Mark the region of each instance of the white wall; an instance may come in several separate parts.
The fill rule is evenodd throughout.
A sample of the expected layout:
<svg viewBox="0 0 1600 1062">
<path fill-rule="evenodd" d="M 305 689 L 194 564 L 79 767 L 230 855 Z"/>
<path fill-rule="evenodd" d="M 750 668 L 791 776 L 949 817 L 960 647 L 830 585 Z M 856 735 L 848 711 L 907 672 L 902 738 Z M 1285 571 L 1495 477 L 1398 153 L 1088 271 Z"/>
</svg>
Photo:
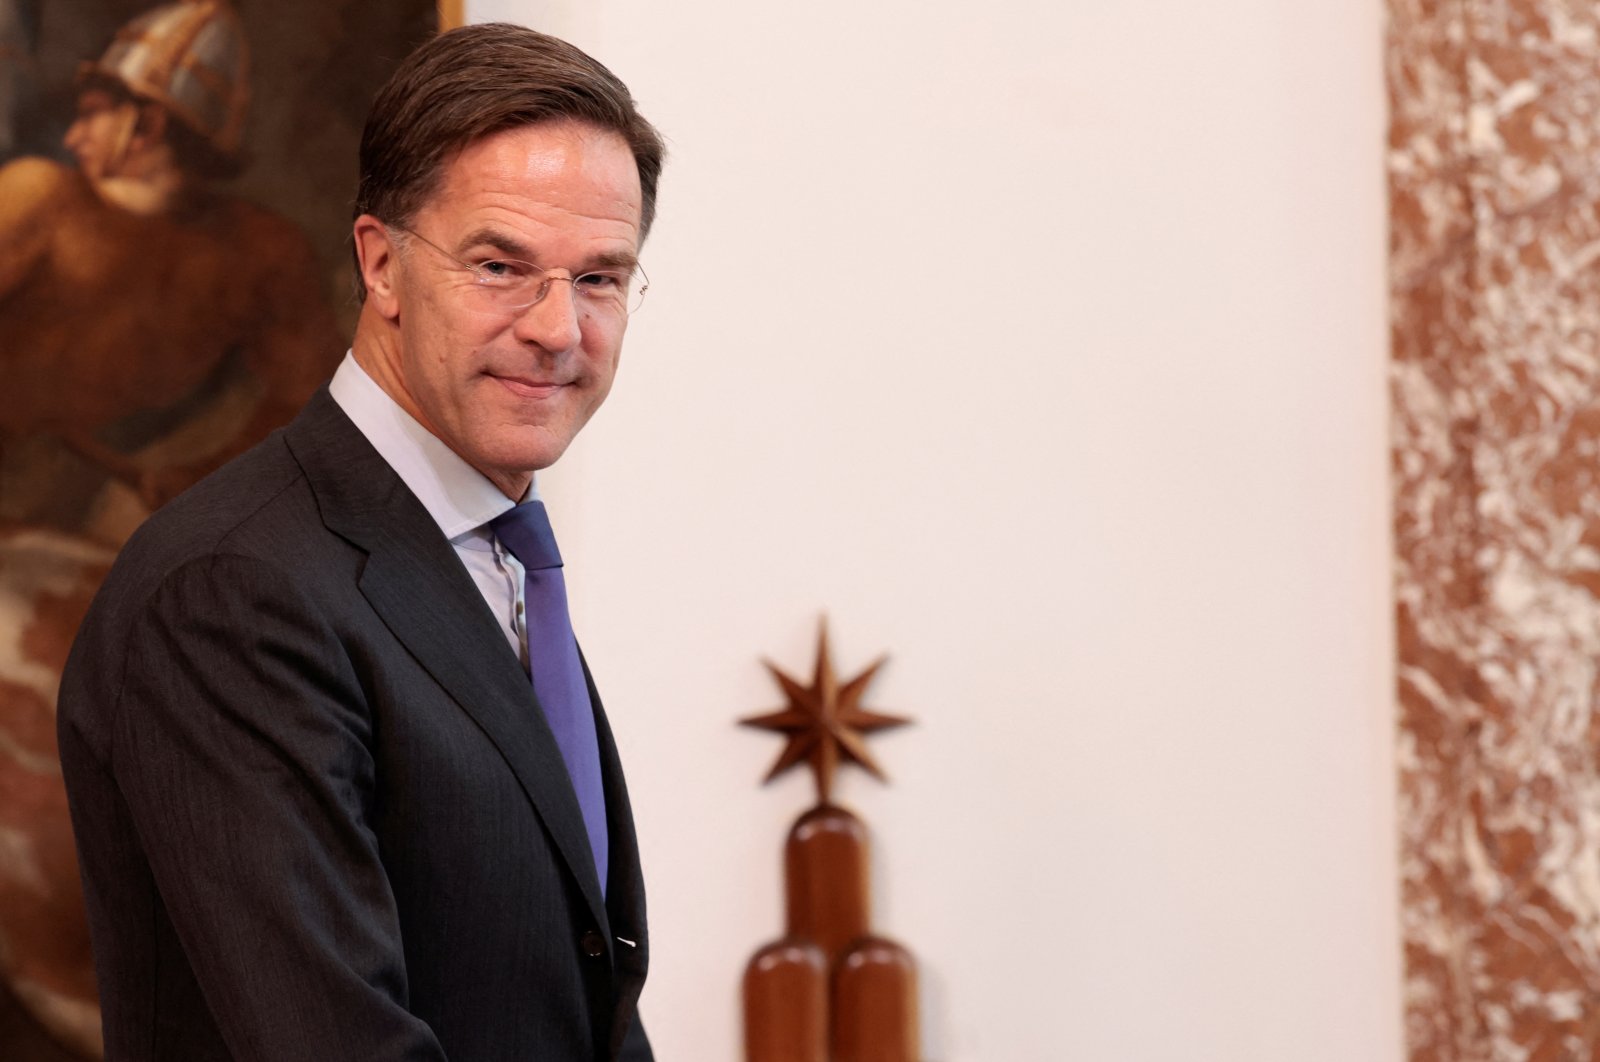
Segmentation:
<svg viewBox="0 0 1600 1062">
<path fill-rule="evenodd" d="M 643 1007 L 663 1062 L 732 1062 L 739 1054 L 738 982 L 745 958 L 781 927 L 779 854 L 786 827 L 811 799 L 808 777 L 757 787 L 780 742 L 733 721 L 781 702 L 757 658 L 805 673 L 820 613 L 828 612 L 842 670 L 893 653 L 870 702 L 920 722 L 874 741 L 894 786 L 851 774 L 840 794 L 875 830 L 878 922 L 922 961 L 927 1057 L 938 1062 L 1383 1062 L 1401 1057 L 1393 825 L 1384 387 L 1385 333 L 1381 8 L 1375 0 L 804 3 L 475 0 L 470 16 L 519 20 L 569 37 L 617 70 L 672 142 L 658 226 L 644 256 L 654 284 L 608 407 L 545 484 L 568 555 L 578 624 L 624 746 L 650 880 L 654 964 Z"/>
</svg>

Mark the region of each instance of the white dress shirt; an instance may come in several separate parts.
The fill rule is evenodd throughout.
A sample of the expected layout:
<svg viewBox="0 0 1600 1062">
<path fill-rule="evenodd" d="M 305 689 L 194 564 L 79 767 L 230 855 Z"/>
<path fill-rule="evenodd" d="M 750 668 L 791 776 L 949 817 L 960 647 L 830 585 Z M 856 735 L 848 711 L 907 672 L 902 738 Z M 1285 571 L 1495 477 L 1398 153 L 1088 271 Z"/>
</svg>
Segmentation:
<svg viewBox="0 0 1600 1062">
<path fill-rule="evenodd" d="M 515 502 L 400 407 L 347 353 L 328 386 L 334 400 L 423 505 L 450 543 L 515 651 L 527 670 L 523 567 L 499 542 L 488 527 L 489 521 L 514 507 Z M 531 483 L 523 501 L 538 499 L 536 484 Z"/>
</svg>

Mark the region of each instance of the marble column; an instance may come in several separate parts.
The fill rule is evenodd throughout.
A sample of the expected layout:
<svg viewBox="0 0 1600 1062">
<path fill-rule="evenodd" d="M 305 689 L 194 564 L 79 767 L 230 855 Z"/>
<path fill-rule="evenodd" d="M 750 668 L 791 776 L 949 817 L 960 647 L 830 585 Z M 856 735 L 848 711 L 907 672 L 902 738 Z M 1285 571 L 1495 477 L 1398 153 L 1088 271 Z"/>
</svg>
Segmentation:
<svg viewBox="0 0 1600 1062">
<path fill-rule="evenodd" d="M 1401 874 L 1407 1042 L 1415 1060 L 1586 1059 L 1600 1057 L 1600 676 L 1600 28 L 1600 7 L 1561 0 L 1389 0 L 1389 39 L 1393 442 L 1400 719 Z"/>
</svg>

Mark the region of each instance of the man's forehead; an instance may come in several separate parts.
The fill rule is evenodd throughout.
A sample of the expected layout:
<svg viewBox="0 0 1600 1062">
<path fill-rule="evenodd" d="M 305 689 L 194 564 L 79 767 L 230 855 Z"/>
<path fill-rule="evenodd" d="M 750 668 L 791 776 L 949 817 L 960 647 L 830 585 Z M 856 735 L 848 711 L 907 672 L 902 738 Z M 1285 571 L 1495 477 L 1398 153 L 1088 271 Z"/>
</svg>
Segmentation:
<svg viewBox="0 0 1600 1062">
<path fill-rule="evenodd" d="M 502 129 L 470 142 L 444 161 L 438 183 L 423 209 L 469 208 L 495 202 L 514 209 L 519 199 L 532 209 L 544 208 L 573 214 L 573 220 L 627 222 L 637 231 L 642 214 L 642 190 L 637 164 L 625 137 L 611 129 L 573 120 L 543 122 Z"/>
</svg>

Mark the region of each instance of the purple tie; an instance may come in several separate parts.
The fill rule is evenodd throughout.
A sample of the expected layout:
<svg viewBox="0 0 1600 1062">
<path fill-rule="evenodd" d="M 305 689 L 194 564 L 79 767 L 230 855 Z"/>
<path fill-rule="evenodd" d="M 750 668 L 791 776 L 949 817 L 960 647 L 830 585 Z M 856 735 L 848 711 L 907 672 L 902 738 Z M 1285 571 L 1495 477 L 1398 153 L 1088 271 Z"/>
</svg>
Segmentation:
<svg viewBox="0 0 1600 1062">
<path fill-rule="evenodd" d="M 569 617 L 561 557 L 542 501 L 531 501 L 518 505 L 490 522 L 494 534 L 526 570 L 525 591 L 527 646 L 533 689 L 563 757 L 582 813 L 603 896 L 607 882 L 608 842 L 605 805 L 593 711 Z"/>
</svg>

